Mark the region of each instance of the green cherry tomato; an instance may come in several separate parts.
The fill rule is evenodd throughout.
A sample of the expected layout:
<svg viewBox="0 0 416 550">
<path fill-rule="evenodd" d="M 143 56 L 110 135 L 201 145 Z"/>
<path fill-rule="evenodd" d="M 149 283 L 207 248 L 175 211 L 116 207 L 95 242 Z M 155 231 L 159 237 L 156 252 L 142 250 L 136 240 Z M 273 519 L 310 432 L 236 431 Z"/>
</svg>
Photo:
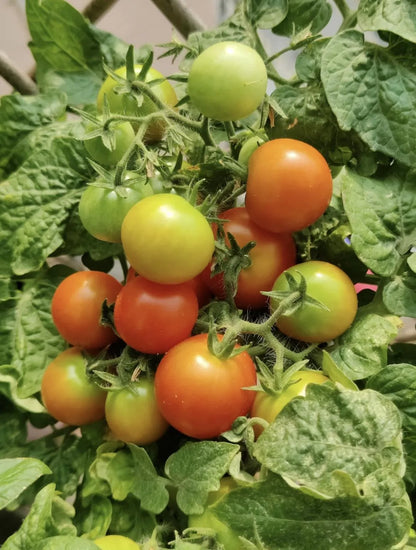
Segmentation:
<svg viewBox="0 0 416 550">
<path fill-rule="evenodd" d="M 227 41 L 215 43 L 206 49 L 196 58 L 191 67 L 188 82 L 188 93 L 193 104 L 203 115 L 221 121 L 235 121 L 246 117 L 255 111 L 263 101 L 267 86 L 267 71 L 261 56 L 252 48 L 242 43 Z"/>
<path fill-rule="evenodd" d="M 190 515 L 188 519 L 188 526 L 195 529 L 200 528 L 206 529 L 206 527 L 215 531 L 218 542 L 220 542 L 226 550 L 241 550 L 241 543 L 237 534 L 229 527 L 217 518 L 211 507 L 223 498 L 228 493 L 237 487 L 237 486 L 233 478 L 223 478 L 220 483 L 220 490 L 209 493 L 206 507 L 203 513 L 199 515 Z"/>
<path fill-rule="evenodd" d="M 113 90 L 120 85 L 109 75 L 100 88 L 97 98 L 97 107 L 99 111 L 103 111 L 104 98 L 106 96 L 111 112 L 133 116 L 146 116 L 160 109 L 147 97 L 143 95 L 143 102 L 139 105 L 136 98 L 129 94 L 120 94 Z M 151 87 L 155 95 L 165 104 L 170 107 L 174 107 L 178 101 L 175 90 L 167 80 Z M 161 140 L 164 134 L 165 128 L 164 122 L 160 120 L 155 120 L 149 125 L 144 138 L 149 142 L 153 142 Z M 149 83 L 155 80 L 163 79 L 164 77 L 160 72 L 151 67 L 146 74 L 145 82 Z M 114 73 L 126 79 L 126 67 L 124 66 L 117 69 Z M 137 76 L 142 68 L 142 64 L 135 64 L 135 72 Z"/>
<path fill-rule="evenodd" d="M 121 535 L 107 535 L 94 540 L 94 543 L 102 550 L 140 550 L 141 546 L 133 540 Z"/>
<path fill-rule="evenodd" d="M 79 204 L 79 214 L 82 224 L 89 233 L 99 240 L 115 243 L 121 243 L 121 227 L 124 217 L 133 205 L 146 196 L 153 194 L 151 186 L 140 181 L 129 184 L 127 179 L 122 185 L 111 188 L 94 185 L 89 185 L 81 196 Z"/>
<path fill-rule="evenodd" d="M 128 122 L 118 122 L 112 124 L 110 128 L 113 132 L 115 143 L 112 149 L 105 145 L 101 136 L 85 140 L 84 144 L 88 154 L 92 159 L 103 166 L 108 167 L 113 166 L 119 162 L 131 144 L 135 137 L 135 133 L 130 123 Z M 87 131 L 90 131 L 96 128 L 96 126 L 87 125 Z"/>
<path fill-rule="evenodd" d="M 307 295 L 323 304 L 323 308 L 306 302 L 292 314 L 281 316 L 276 323 L 280 331 L 289 337 L 310 343 L 319 343 L 329 341 L 339 336 L 349 328 L 355 318 L 358 303 L 355 289 L 352 281 L 342 270 L 330 263 L 321 261 L 308 261 L 289 268 L 278 277 L 272 289 L 276 291 L 290 291 L 285 273 L 289 273 L 299 283 L 301 275 L 305 278 Z M 271 297 L 270 303 L 271 311 L 276 310 L 280 301 Z"/>
<path fill-rule="evenodd" d="M 156 401 L 153 381 L 142 376 L 138 381 L 133 382 L 121 389 L 109 391 L 106 399 L 105 408 L 105 415 L 108 426 L 115 437 L 120 440 L 126 442 L 134 443 L 138 445 L 146 445 L 156 441 L 165 433 L 168 427 L 168 423 L 161 414 Z"/>
<path fill-rule="evenodd" d="M 122 244 L 129 263 L 138 274 L 154 282 L 165 284 L 173 284 L 185 282 L 193 278 L 203 270 L 211 259 L 214 249 L 214 238 L 212 230 L 208 222 L 204 216 L 181 196 L 167 193 L 161 193 L 144 198 L 131 208 L 124 219 L 121 231 Z"/>
<path fill-rule="evenodd" d="M 104 411 L 106 396 L 106 392 L 100 388 L 89 379 L 86 373 L 86 361 L 80 349 L 75 346 L 60 353 L 47 367 L 43 375 L 41 385 L 41 395 L 43 403 L 50 415 L 57 420 L 70 425 L 79 426 L 91 423 L 104 418 Z"/>
<path fill-rule="evenodd" d="M 263 131 L 261 134 L 252 136 L 245 141 L 242 146 L 239 152 L 238 158 L 238 162 L 239 162 L 245 166 L 248 166 L 249 160 L 254 151 L 262 144 L 268 139 L 266 135 Z"/>
<path fill-rule="evenodd" d="M 276 395 L 263 391 L 257 392 L 251 411 L 251 416 L 262 418 L 271 424 L 284 407 L 296 396 L 305 395 L 306 387 L 310 384 L 320 384 L 328 381 L 330 379 L 320 371 L 306 370 L 299 370 L 291 376 L 290 383 L 281 393 Z M 257 437 L 263 430 L 260 425 L 256 425 L 254 429 Z"/>
</svg>

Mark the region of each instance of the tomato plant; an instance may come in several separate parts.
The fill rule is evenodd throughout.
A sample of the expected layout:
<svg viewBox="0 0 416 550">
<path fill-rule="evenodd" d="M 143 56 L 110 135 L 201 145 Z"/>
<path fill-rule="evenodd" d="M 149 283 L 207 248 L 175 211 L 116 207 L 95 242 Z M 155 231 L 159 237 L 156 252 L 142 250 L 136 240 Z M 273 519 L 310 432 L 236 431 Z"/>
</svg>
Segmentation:
<svg viewBox="0 0 416 550">
<path fill-rule="evenodd" d="M 130 185 L 128 179 L 121 185 L 110 188 L 103 182 L 103 186 L 99 186 L 100 180 L 99 180 L 88 186 L 82 194 L 78 207 L 79 211 L 79 215 L 83 225 L 88 232 L 98 239 L 109 242 L 117 243 L 121 242 L 121 227 L 123 219 L 131 207 L 144 197 L 152 194 L 151 186 L 140 181 L 133 181 Z"/>
<path fill-rule="evenodd" d="M 129 148 L 134 139 L 135 134 L 131 125 L 129 122 L 120 122 L 111 125 L 108 131 L 112 137 L 113 143 L 109 143 L 105 142 L 102 136 L 93 137 L 84 141 L 85 147 L 88 154 L 93 160 L 102 165 L 108 167 L 113 166 L 120 161 L 125 153 Z M 92 131 L 97 126 L 87 125 L 86 131 Z"/>
<path fill-rule="evenodd" d="M 228 550 L 241 550 L 241 543 L 237 533 L 220 520 L 210 508 L 210 506 L 216 503 L 228 493 L 237 487 L 237 485 L 234 479 L 230 477 L 221 478 L 220 487 L 217 491 L 210 492 L 208 498 L 204 512 L 198 515 L 190 515 L 188 519 L 188 524 L 190 528 L 195 528 L 212 529 L 215 531 L 217 540 Z"/>
<path fill-rule="evenodd" d="M 131 208 L 124 219 L 121 232 L 122 244 L 128 260 L 137 273 L 152 281 L 170 284 L 181 283 L 191 279 L 200 273 L 211 259 L 214 249 L 214 238 L 210 225 L 203 215 L 182 197 L 174 194 L 160 193 L 143 199 Z"/>
<path fill-rule="evenodd" d="M 70 425 L 80 426 L 94 422 L 104 418 L 104 411 L 106 396 L 106 392 L 98 387 L 95 383 L 88 378 L 86 371 L 87 363 L 80 348 L 72 347 L 62 352 L 47 366 L 42 378 L 41 387 L 42 400 L 49 414 L 57 420 Z"/>
<path fill-rule="evenodd" d="M 206 334 L 198 334 L 181 342 L 169 350 L 158 365 L 155 376 L 155 387 L 156 397 L 161 413 L 172 426 L 181 432 L 193 438 L 204 439 L 216 437 L 230 428 L 236 417 L 247 414 L 254 398 L 254 391 L 242 389 L 256 384 L 256 368 L 248 353 L 244 351 L 234 356 L 224 359 L 215 356 L 208 348 L 208 339 Z"/>
<path fill-rule="evenodd" d="M 130 538 L 120 535 L 107 535 L 94 540 L 94 543 L 102 550 L 140 550 L 141 546 Z"/>
<path fill-rule="evenodd" d="M 354 286 L 350 278 L 339 268 L 326 262 L 318 261 L 309 261 L 291 267 L 280 275 L 273 286 L 274 291 L 286 291 L 290 289 L 286 274 L 290 275 L 299 281 L 302 276 L 306 280 L 306 294 L 321 304 L 304 302 L 295 312 L 280 317 L 276 323 L 279 329 L 288 336 L 306 342 L 322 342 L 329 341 L 339 336 L 349 328 L 354 320 L 357 310 L 357 298 Z M 279 299 L 271 298 L 270 305 L 272 312 L 279 306 Z"/>
<path fill-rule="evenodd" d="M 258 417 L 264 419 L 271 424 L 284 407 L 295 397 L 305 395 L 306 387 L 310 384 L 320 384 L 328 381 L 330 379 L 320 371 L 312 370 L 299 370 L 292 375 L 287 386 L 280 392 L 273 393 L 266 391 L 257 391 L 250 413 L 252 417 Z M 261 425 L 255 425 L 254 429 L 257 437 L 263 430 Z"/>
<path fill-rule="evenodd" d="M 328 206 L 332 195 L 332 178 L 330 169 L 327 162 L 320 152 L 310 145 L 299 140 L 281 138 L 269 141 L 261 145 L 254 151 L 249 160 L 246 197 L 245 204 L 251 218 L 261 227 L 272 232 L 291 232 L 300 230 L 312 224 L 322 215 Z"/>
<path fill-rule="evenodd" d="M 245 140 L 242 145 L 238 155 L 238 160 L 242 165 L 248 166 L 249 160 L 253 152 L 262 144 L 267 141 L 267 137 L 264 133 L 260 133 L 262 134 L 252 136 Z"/>
<path fill-rule="evenodd" d="M 66 341 L 74 346 L 79 346 L 86 349 L 95 349 L 104 347 L 118 339 L 111 327 L 101 325 L 101 313 L 104 300 L 110 305 L 114 302 L 122 287 L 121 283 L 112 276 L 106 273 L 92 270 L 75 272 L 64 279 L 55 290 L 51 304 L 51 310 L 53 321 L 59 332 Z"/>
<path fill-rule="evenodd" d="M 276 279 L 280 273 L 295 263 L 296 257 L 296 250 L 293 238 L 290 234 L 275 234 L 264 230 L 254 223 L 249 216 L 245 207 L 236 207 L 222 212 L 218 217 L 225 222 L 221 225 L 226 236 L 225 240 L 229 246 L 228 232 L 233 235 L 240 248 L 252 241 L 256 243 L 249 253 L 251 263 L 249 267 L 242 269 L 239 274 L 237 284 L 237 291 L 235 297 L 235 302 L 238 308 L 262 308 L 267 304 L 267 298 L 260 291 L 270 291 Z M 225 297 L 224 277 L 222 273 L 210 277 L 210 266 L 203 272 L 208 285 L 216 296 L 221 298 Z"/>
<path fill-rule="evenodd" d="M 108 392 L 105 404 L 105 417 L 108 425 L 113 435 L 120 440 L 126 442 L 134 443 L 138 445 L 147 445 L 156 441 L 167 431 L 168 424 L 159 411 L 155 396 L 153 381 L 147 377 L 141 375 L 140 378 L 120 389 L 114 389 Z"/>
<path fill-rule="evenodd" d="M 188 92 L 193 105 L 205 116 L 224 121 L 238 120 L 247 116 L 257 109 L 264 99 L 267 83 L 267 72 L 263 60 L 255 50 L 241 43 L 225 41 L 214 44 L 206 49 L 196 58 L 191 67 L 188 82 Z"/>
<path fill-rule="evenodd" d="M 144 96 L 141 103 L 131 94 L 121 93 L 117 93 L 116 89 L 120 84 L 109 74 L 100 88 L 97 98 L 97 107 L 99 111 L 103 111 L 104 98 L 107 99 L 111 112 L 140 117 L 144 117 L 158 110 L 158 108 L 150 98 Z M 153 81 L 164 79 L 164 80 L 152 86 L 153 93 L 167 106 L 174 107 L 178 101 L 175 90 L 157 69 L 150 67 L 145 76 L 145 82 L 151 83 Z M 150 142 L 158 141 L 162 139 L 165 129 L 165 123 L 159 119 L 155 119 L 149 125 L 146 131 L 146 139 Z M 126 78 L 126 66 L 122 66 L 115 70 L 115 74 L 122 78 Z M 144 66 L 140 64 L 136 64 L 134 68 L 137 77 Z"/>
<path fill-rule="evenodd" d="M 126 343 L 133 348 L 145 353 L 163 353 L 176 344 L 190 335 L 198 315 L 198 300 L 192 285 L 186 283 L 175 285 L 164 285 L 150 281 L 140 276 L 136 276 L 128 281 L 117 296 L 114 308 L 114 322 L 117 332 Z"/>
</svg>

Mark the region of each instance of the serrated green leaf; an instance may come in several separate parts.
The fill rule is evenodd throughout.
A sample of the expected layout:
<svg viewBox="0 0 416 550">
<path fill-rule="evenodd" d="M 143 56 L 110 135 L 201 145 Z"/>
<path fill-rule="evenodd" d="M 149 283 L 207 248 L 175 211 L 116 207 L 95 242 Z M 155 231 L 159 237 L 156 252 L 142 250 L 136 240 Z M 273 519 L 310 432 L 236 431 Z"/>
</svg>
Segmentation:
<svg viewBox="0 0 416 550">
<path fill-rule="evenodd" d="M 4 508 L 10 504 L 25 490 L 40 477 L 46 474 L 50 474 L 51 470 L 42 462 L 34 458 L 5 458 L 0 460 L 0 509 Z"/>
<path fill-rule="evenodd" d="M 85 18 L 72 6 L 63 0 L 26 0 L 26 7 L 27 20 L 32 40 L 30 47 L 37 64 L 36 77 L 41 91 L 59 90 L 67 94 L 69 103 L 76 105 L 95 102 L 96 97 L 104 77 L 100 45 L 90 28 Z"/>
<path fill-rule="evenodd" d="M 331 17 L 332 9 L 329 3 L 325 0 L 290 0 L 288 7 L 288 12 L 286 17 L 280 24 L 272 29 L 275 34 L 286 36 L 293 36 L 298 35 L 307 28 L 310 36 L 317 34 L 327 25 Z"/>
<path fill-rule="evenodd" d="M 0 98 L 0 174 L 9 173 L 14 169 L 8 165 L 11 157 L 18 154 L 22 141 L 27 136 L 36 129 L 47 127 L 54 121 L 59 118 L 64 114 L 66 106 L 66 96 L 61 93 L 51 93 L 49 94 L 41 94 L 34 96 L 23 96 L 16 94 L 8 96 L 4 96 Z"/>
<path fill-rule="evenodd" d="M 166 462 L 165 467 L 166 475 L 177 485 L 177 502 L 180 509 L 187 514 L 201 514 L 209 492 L 218 490 L 220 486 L 220 480 L 228 470 L 234 457 L 239 451 L 239 446 L 229 443 L 210 441 L 201 441 L 193 443 L 188 443 L 170 456 Z"/>
<path fill-rule="evenodd" d="M 365 42 L 363 34 L 355 30 L 348 30 L 332 38 L 323 52 L 321 77 L 328 101 L 338 120 L 339 126 L 344 130 L 355 130 L 371 149 L 391 156 L 410 167 L 416 164 L 416 149 L 412 146 L 416 139 L 416 82 L 414 75 L 416 64 L 416 46 L 409 43 L 402 43 L 393 48 L 384 48 L 378 45 Z"/>
<path fill-rule="evenodd" d="M 213 507 L 212 511 L 238 534 L 245 537 L 254 543 L 261 540 L 265 548 L 272 550 L 335 550 L 355 550 L 367 548 L 371 544 L 372 548 L 379 550 L 391 550 L 392 546 L 406 538 L 412 519 L 409 507 L 404 498 L 397 499 L 397 494 L 403 494 L 403 483 L 393 476 L 388 483 L 392 494 L 387 493 L 383 499 L 376 503 L 365 498 L 339 498 L 324 500 L 314 498 L 288 486 L 280 476 L 269 474 L 265 480 L 230 492 Z"/>
<path fill-rule="evenodd" d="M 390 31 L 412 42 L 416 42 L 416 14 L 414 0 L 379 0 L 376 2 L 373 0 L 361 0 L 358 7 L 357 14 L 358 23 L 362 30 L 382 31 Z"/>
<path fill-rule="evenodd" d="M 387 309 L 393 314 L 404 317 L 416 317 L 416 273 L 412 270 L 405 270 L 393 278 L 383 289 L 383 302 Z"/>
<path fill-rule="evenodd" d="M 62 350 L 67 346 L 54 325 L 50 311 L 50 306 L 53 294 L 59 283 L 72 271 L 62 266 L 39 271 L 31 278 L 27 278 L 13 300 L 6 301 L 0 303 L 0 309 L 2 320 L 0 327 L 0 391 L 16 400 L 20 406 L 34 412 L 45 411 L 34 395 L 40 391 L 41 380 L 44 370 L 50 361 Z"/>
<path fill-rule="evenodd" d="M 281 475 L 296 487 L 310 489 L 328 497 L 352 495 L 348 484 L 340 483 L 339 471 L 351 477 L 349 484 L 354 483 L 359 486 L 367 476 L 380 469 L 386 469 L 400 476 L 404 474 L 404 459 L 399 440 L 401 433 L 401 419 L 398 411 L 389 399 L 372 390 L 357 392 L 327 385 L 311 385 L 307 387 L 305 397 L 296 397 L 282 410 L 273 422 L 260 436 L 255 444 L 254 455 L 260 463 L 275 473 Z"/>
<path fill-rule="evenodd" d="M 397 335 L 398 331 L 398 325 L 393 323 L 391 319 L 372 313 L 363 313 L 358 314 L 351 328 L 344 333 L 338 340 L 336 348 L 329 353 L 339 368 L 346 376 L 352 380 L 358 380 L 366 378 L 376 373 L 387 365 L 387 353 L 389 345 Z"/>
<path fill-rule="evenodd" d="M 416 183 L 416 172 L 394 167 L 382 176 L 370 178 L 359 175 L 352 170 L 346 169 L 340 176 L 344 206 L 350 222 L 352 235 L 351 243 L 357 255 L 366 266 L 377 274 L 388 277 L 396 274 L 402 263 L 404 255 L 408 253 L 411 246 L 416 240 L 416 194 L 414 190 Z"/>
<path fill-rule="evenodd" d="M 270 29 L 280 24 L 286 16 L 288 12 L 288 0 L 245 0 L 245 13 L 255 27 L 262 29 Z"/>
</svg>

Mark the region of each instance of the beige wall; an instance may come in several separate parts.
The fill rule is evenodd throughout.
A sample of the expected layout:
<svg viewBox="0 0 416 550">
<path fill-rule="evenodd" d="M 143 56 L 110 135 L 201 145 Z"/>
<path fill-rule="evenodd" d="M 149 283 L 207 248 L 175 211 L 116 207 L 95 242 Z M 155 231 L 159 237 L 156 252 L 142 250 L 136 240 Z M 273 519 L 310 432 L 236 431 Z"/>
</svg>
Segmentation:
<svg viewBox="0 0 416 550">
<path fill-rule="evenodd" d="M 124 40 L 128 43 L 137 46 L 148 43 L 155 45 L 170 41 L 174 32 L 173 27 L 151 0 L 118 0 L 110 10 L 96 23 L 99 28 L 111 32 Z M 34 64 L 32 56 L 27 44 L 30 38 L 25 19 L 24 6 L 24 0 L 0 0 L 0 50 L 4 51 L 17 67 L 24 71 L 30 71 Z M 186 5 L 209 27 L 215 26 L 218 19 L 220 0 L 188 0 Z M 170 59 L 155 60 L 154 65 L 163 72 L 171 69 Z M 88 4 L 90 0 L 69 0 L 69 3 L 81 11 Z M 11 88 L 0 76 L 0 96 L 11 92 Z"/>
</svg>

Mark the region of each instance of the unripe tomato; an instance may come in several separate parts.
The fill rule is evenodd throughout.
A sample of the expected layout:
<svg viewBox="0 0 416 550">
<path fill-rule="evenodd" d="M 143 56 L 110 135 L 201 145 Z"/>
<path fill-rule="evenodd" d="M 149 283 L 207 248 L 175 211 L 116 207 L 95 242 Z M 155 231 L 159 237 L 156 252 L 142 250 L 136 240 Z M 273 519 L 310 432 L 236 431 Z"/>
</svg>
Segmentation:
<svg viewBox="0 0 416 550">
<path fill-rule="evenodd" d="M 106 392 L 100 388 L 89 379 L 86 372 L 87 363 L 80 349 L 75 346 L 60 353 L 47 367 L 43 375 L 41 385 L 41 394 L 42 400 L 49 414 L 57 420 L 70 425 L 79 426 L 91 423 L 104 418 L 104 411 L 106 396 Z"/>
<path fill-rule="evenodd" d="M 164 284 L 175 284 L 184 282 L 193 278 L 203 270 L 211 259 L 214 249 L 214 238 L 212 230 L 206 218 L 180 195 L 161 193 L 143 199 L 131 208 L 124 219 L 121 231 L 122 244 L 128 261 L 137 273 L 152 281 Z"/>
<path fill-rule="evenodd" d="M 107 535 L 94 540 L 94 543 L 102 550 L 140 550 L 141 546 L 133 540 L 121 535 Z"/>
<path fill-rule="evenodd" d="M 289 268 L 278 277 L 272 289 L 276 291 L 290 291 L 289 285 L 285 273 L 292 275 L 299 282 L 301 275 L 305 278 L 307 295 L 323 304 L 324 308 L 305 302 L 301 307 L 291 314 L 282 316 L 277 320 L 276 324 L 280 331 L 289 337 L 310 343 L 319 343 L 329 341 L 339 336 L 349 328 L 355 317 L 358 305 L 357 297 L 354 285 L 350 278 L 338 267 L 329 263 L 320 261 L 308 261 Z M 279 306 L 280 300 L 271 297 L 270 307 L 273 312 Z"/>
<path fill-rule="evenodd" d="M 111 129 L 114 133 L 115 144 L 113 149 L 108 148 L 104 143 L 102 137 L 98 136 L 91 139 L 86 139 L 84 142 L 85 147 L 89 155 L 93 160 L 102 165 L 108 167 L 113 166 L 119 162 L 133 141 L 135 136 L 134 130 L 129 122 L 116 122 L 111 125 Z M 87 126 L 87 131 L 90 130 L 95 129 L 95 126 L 91 126 Z"/>
<path fill-rule="evenodd" d="M 104 96 L 106 96 L 111 112 L 134 116 L 145 116 L 159 110 L 159 109 L 147 96 L 143 95 L 143 103 L 139 106 L 136 98 L 129 94 L 118 94 L 114 90 L 119 84 L 109 74 L 100 88 L 97 98 L 97 107 L 100 112 L 103 108 Z M 175 106 L 178 101 L 175 90 L 167 80 L 165 80 L 151 88 L 157 97 L 165 104 L 171 107 Z M 165 123 L 161 120 L 156 120 L 148 126 L 145 136 L 145 139 L 150 142 L 158 141 L 162 139 L 165 129 Z M 145 83 L 165 78 L 160 72 L 151 67 L 146 74 Z M 126 67 L 124 66 L 117 69 L 114 73 L 126 79 Z M 137 76 L 142 68 L 142 64 L 135 64 L 135 72 Z"/>
<path fill-rule="evenodd" d="M 330 202 L 332 194 L 332 178 L 330 169 L 325 159 L 318 150 L 308 144 L 298 140 L 281 138 L 266 142 L 259 146 L 252 154 L 249 161 L 245 204 L 251 218 L 261 227 L 269 231 L 278 233 L 298 231 L 312 224 L 323 214 Z"/>
<path fill-rule="evenodd" d="M 227 41 L 215 43 L 206 49 L 196 58 L 191 67 L 188 80 L 188 93 L 193 104 L 204 115 L 220 121 L 233 121 L 241 119 L 249 115 L 256 110 L 263 101 L 267 86 L 267 70 L 261 57 L 254 49 L 242 43 Z"/>
<path fill-rule="evenodd" d="M 328 381 L 330 379 L 320 371 L 308 370 L 299 370 L 291 376 L 290 383 L 281 393 L 276 395 L 263 391 L 257 391 L 251 411 L 251 417 L 258 417 L 264 419 L 271 424 L 284 407 L 296 396 L 305 395 L 306 387 L 310 384 L 320 384 Z M 260 425 L 256 425 L 254 429 L 256 436 L 259 436 L 263 429 Z"/>
<path fill-rule="evenodd" d="M 152 187 L 141 182 L 133 182 L 130 186 L 127 182 L 117 188 L 100 187 L 96 185 L 89 185 L 82 194 L 79 204 L 79 215 L 82 223 L 86 230 L 97 239 L 109 242 L 117 243 L 121 243 L 121 227 L 123 219 L 132 206 L 144 197 L 153 194 Z"/>
<path fill-rule="evenodd" d="M 140 445 L 147 445 L 158 440 L 166 431 L 169 425 L 160 412 L 156 401 L 153 381 L 145 377 L 140 377 L 138 380 L 118 390 L 112 390 L 108 392 L 105 405 L 105 415 L 107 423 L 114 436 L 121 441 L 133 443 Z"/>
<path fill-rule="evenodd" d="M 70 344 L 91 350 L 102 348 L 116 341 L 117 337 L 111 327 L 100 325 L 102 305 L 106 300 L 110 306 L 114 302 L 122 287 L 121 283 L 112 276 L 106 273 L 92 270 L 93 271 L 79 271 L 68 276 L 58 285 L 52 298 L 51 311 L 54 323 L 61 336 Z"/>
</svg>

